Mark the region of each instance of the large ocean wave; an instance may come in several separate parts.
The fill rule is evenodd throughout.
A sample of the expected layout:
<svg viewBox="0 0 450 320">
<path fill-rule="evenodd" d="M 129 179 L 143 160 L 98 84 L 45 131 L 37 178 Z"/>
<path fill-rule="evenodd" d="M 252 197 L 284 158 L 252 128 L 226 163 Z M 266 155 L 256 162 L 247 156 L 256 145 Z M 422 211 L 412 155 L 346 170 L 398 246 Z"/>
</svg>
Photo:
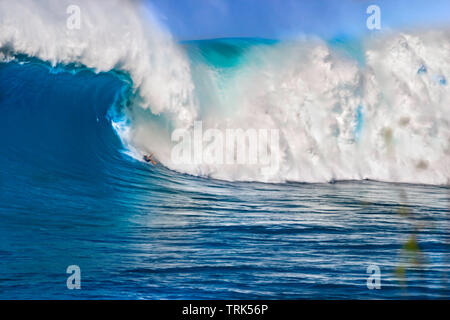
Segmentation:
<svg viewBox="0 0 450 320">
<path fill-rule="evenodd" d="M 59 129 L 73 133 L 64 137 L 86 142 L 99 157 L 116 157 L 109 149 L 120 150 L 125 147 L 125 153 L 140 160 L 145 153 L 152 152 L 165 167 L 179 172 L 226 180 L 274 182 L 296 181 L 303 182 L 320 182 L 367 179 L 394 182 L 433 184 L 448 184 L 450 179 L 450 94 L 448 80 L 450 73 L 450 33 L 446 30 L 403 32 L 388 32 L 363 39 L 340 38 L 325 40 L 307 36 L 287 41 L 272 41 L 252 39 L 230 39 L 177 43 L 149 10 L 136 1 L 0 1 L 0 58 L 13 72 L 35 72 L 19 64 L 46 66 L 51 72 L 40 80 L 43 88 L 39 93 L 43 107 L 57 91 L 48 89 L 49 79 L 59 71 L 72 73 L 66 81 L 72 88 L 73 95 L 59 98 L 52 108 L 63 117 L 79 112 L 78 122 L 70 127 L 66 121 L 48 123 L 53 136 Z M 205 128 L 279 129 L 280 135 L 280 151 L 277 155 L 278 169 L 270 172 L 254 165 L 175 164 L 170 154 L 175 142 L 171 141 L 171 134 L 177 127 L 192 130 L 195 120 L 201 120 Z M 66 29 L 67 5 L 78 4 L 82 11 L 82 27 L 79 31 Z M 25 110 L 2 110 L 17 115 L 17 123 L 28 116 Z M 39 115 L 33 120 L 25 123 L 33 131 L 35 121 L 46 121 L 45 117 Z M 15 91 L 5 82 L 2 86 L 2 94 Z M 92 131 L 99 128 L 95 123 L 103 123 L 101 135 Z M 98 84 L 99 77 L 115 84 Z M 75 97 L 84 102 L 74 107 Z M 27 90 L 26 83 L 21 83 L 21 90 Z M 119 135 L 121 144 L 111 132 Z"/>
</svg>

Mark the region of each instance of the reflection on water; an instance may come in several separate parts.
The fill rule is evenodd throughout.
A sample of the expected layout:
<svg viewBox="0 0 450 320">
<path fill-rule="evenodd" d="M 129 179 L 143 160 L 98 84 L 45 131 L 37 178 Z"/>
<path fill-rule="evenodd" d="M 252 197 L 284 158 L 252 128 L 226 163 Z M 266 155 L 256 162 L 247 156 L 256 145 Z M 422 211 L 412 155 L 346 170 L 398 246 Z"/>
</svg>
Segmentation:
<svg viewBox="0 0 450 320">
<path fill-rule="evenodd" d="M 65 188 L 52 189 L 56 184 L 41 184 L 32 190 L 47 199 L 40 201 L 36 194 L 28 199 L 2 201 L 0 292 L 1 298 L 188 298 L 197 299 L 224 298 L 353 298 L 362 299 L 385 298 L 449 298 L 445 280 L 448 275 L 448 213 L 449 189 L 442 187 L 388 184 L 373 182 L 344 182 L 332 184 L 291 184 L 277 185 L 253 183 L 228 183 L 175 174 L 163 168 L 156 169 L 125 160 L 121 169 L 133 171 L 133 175 L 111 175 L 108 179 L 109 191 L 93 188 L 88 192 L 68 195 Z M 65 268 L 72 264 L 80 265 L 82 272 L 82 291 L 68 291 L 65 286 Z M 370 290 L 366 287 L 367 267 L 373 264 L 380 267 L 382 289 Z"/>
</svg>

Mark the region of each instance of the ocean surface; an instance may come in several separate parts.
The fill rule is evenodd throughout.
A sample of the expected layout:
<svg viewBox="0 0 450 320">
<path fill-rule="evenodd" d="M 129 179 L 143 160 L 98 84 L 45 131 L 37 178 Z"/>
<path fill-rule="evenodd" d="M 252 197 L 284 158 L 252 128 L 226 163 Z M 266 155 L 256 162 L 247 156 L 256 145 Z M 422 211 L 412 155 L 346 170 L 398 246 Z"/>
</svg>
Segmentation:
<svg viewBox="0 0 450 320">
<path fill-rule="evenodd" d="M 0 299 L 317 299 L 448 298 L 449 234 L 449 188 L 444 186 L 356 181 L 329 183 L 272 183 L 224 181 L 178 173 L 160 165 L 149 165 L 128 155 L 112 124 L 109 111 L 118 103 L 117 97 L 129 84 L 114 73 L 96 74 L 89 70 L 57 69 L 35 60 L 15 61 L 0 65 L 0 111 L 2 115 L 0 154 Z M 66 267 L 77 264 L 81 270 L 81 290 L 67 290 Z M 368 290 L 367 283 L 369 265 L 378 265 L 381 273 L 381 289 Z M 407 249 L 411 239 L 416 239 L 419 248 Z"/>
</svg>

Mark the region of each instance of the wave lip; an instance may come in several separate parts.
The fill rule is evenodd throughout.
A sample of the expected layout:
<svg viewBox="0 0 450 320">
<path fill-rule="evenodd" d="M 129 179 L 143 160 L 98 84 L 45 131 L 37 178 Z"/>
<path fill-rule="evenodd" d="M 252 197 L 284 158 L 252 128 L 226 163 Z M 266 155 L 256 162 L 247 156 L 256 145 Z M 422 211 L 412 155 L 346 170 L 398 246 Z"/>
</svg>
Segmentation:
<svg viewBox="0 0 450 320">
<path fill-rule="evenodd" d="M 166 113 L 178 126 L 186 125 L 196 118 L 196 107 L 192 92 L 193 86 L 190 76 L 189 64 L 183 53 L 174 42 L 169 34 L 156 20 L 151 12 L 138 2 L 114 0 L 110 1 L 65 0 L 61 1 L 52 0 L 34 1 L 28 0 L 14 1 L 0 0 L 0 59 L 6 59 L 15 54 L 22 54 L 49 62 L 53 65 L 76 63 L 101 72 L 116 70 L 129 74 L 133 82 L 134 90 L 139 97 L 139 107 L 150 110 L 156 114 Z M 81 20 L 80 29 L 69 30 L 66 26 L 68 17 L 67 10 L 70 6 L 79 6 Z"/>
</svg>

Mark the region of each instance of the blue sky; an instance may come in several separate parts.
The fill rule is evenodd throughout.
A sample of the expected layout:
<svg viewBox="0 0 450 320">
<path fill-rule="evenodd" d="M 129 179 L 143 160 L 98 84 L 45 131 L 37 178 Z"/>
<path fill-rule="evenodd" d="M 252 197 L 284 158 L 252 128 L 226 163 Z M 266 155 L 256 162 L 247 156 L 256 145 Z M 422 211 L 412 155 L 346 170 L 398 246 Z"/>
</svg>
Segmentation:
<svg viewBox="0 0 450 320">
<path fill-rule="evenodd" d="M 436 25 L 450 25 L 450 0 L 377 0 L 373 1 L 361 0 L 146 0 L 153 8 L 162 22 L 169 28 L 176 38 L 183 40 L 228 37 L 242 37 L 283 38 L 294 36 L 303 33 L 314 34 L 324 37 L 331 37 L 344 34 L 359 34 L 367 32 L 366 23 L 367 16 L 366 9 L 370 4 L 377 4 L 381 10 L 382 28 L 394 28 L 417 27 Z"/>
</svg>

